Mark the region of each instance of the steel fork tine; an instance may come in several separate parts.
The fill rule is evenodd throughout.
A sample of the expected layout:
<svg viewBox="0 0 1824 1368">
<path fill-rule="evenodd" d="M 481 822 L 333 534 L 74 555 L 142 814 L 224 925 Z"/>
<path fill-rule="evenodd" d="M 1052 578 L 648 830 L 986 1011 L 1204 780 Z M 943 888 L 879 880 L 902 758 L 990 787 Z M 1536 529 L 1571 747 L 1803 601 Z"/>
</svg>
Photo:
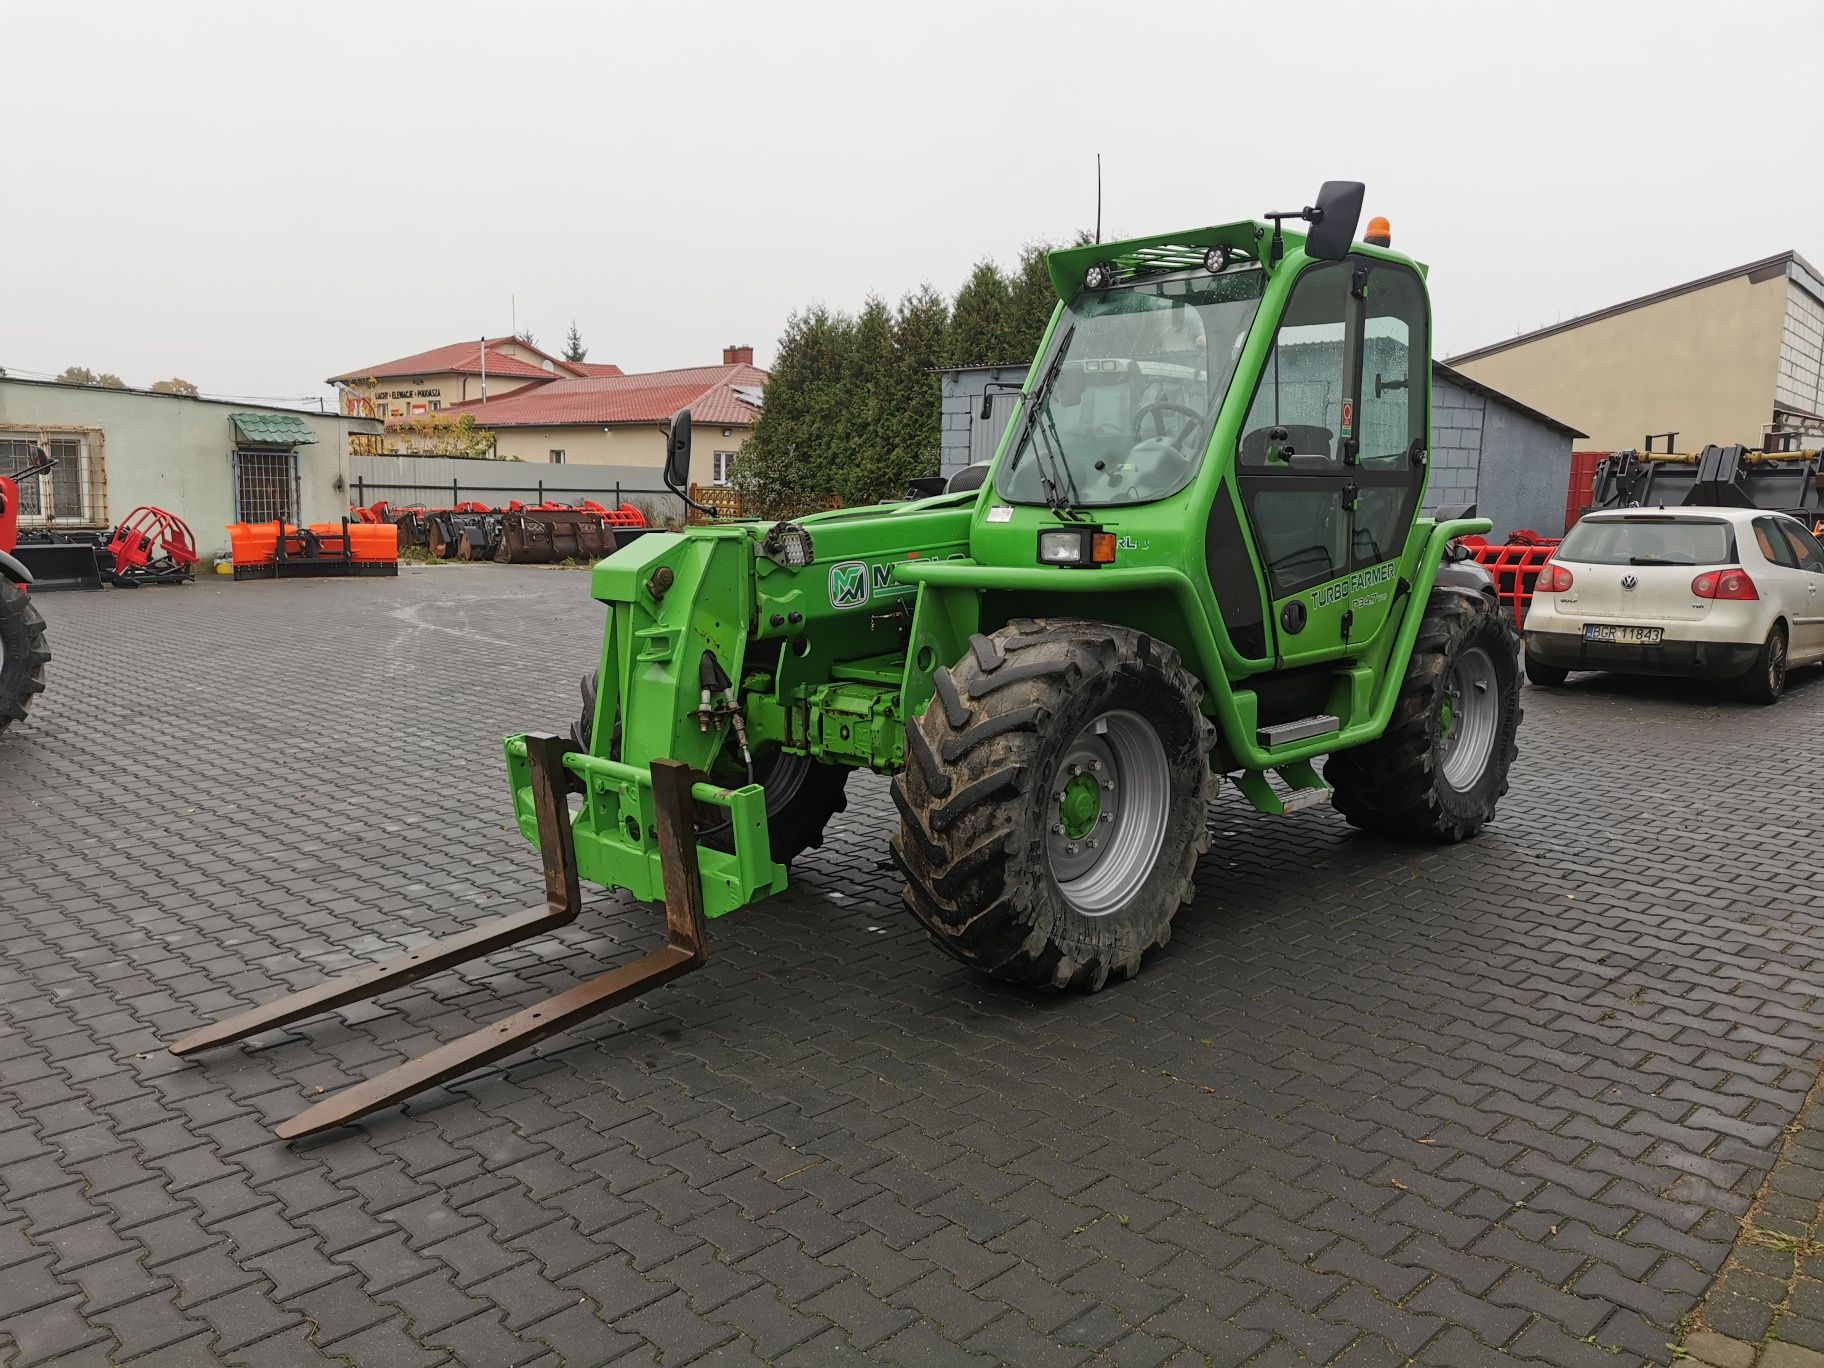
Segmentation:
<svg viewBox="0 0 1824 1368">
<path fill-rule="evenodd" d="M 293 1139 L 331 1129 L 519 1051 L 700 966 L 708 958 L 691 789 L 694 776 L 686 765 L 663 759 L 652 764 L 659 845 L 662 853 L 666 900 L 667 945 L 661 949 L 505 1018 L 316 1104 L 274 1129 L 280 1138 Z"/>
<path fill-rule="evenodd" d="M 581 908 L 580 884 L 570 835 L 562 756 L 572 748 L 567 739 L 546 735 L 527 735 L 527 750 L 544 865 L 547 898 L 545 905 L 500 918 L 365 969 L 357 970 L 235 1015 L 184 1036 L 168 1047 L 173 1054 L 187 1056 L 407 985 L 440 970 L 484 956 L 498 948 L 531 939 L 574 920 Z"/>
</svg>

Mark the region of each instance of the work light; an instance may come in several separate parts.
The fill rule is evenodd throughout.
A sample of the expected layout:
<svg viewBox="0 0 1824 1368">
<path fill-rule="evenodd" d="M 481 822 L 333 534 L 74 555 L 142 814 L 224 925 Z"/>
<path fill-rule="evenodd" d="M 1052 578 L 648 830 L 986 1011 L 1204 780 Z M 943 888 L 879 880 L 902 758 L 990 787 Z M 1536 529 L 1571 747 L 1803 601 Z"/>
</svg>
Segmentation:
<svg viewBox="0 0 1824 1368">
<path fill-rule="evenodd" d="M 781 522 L 774 526 L 756 549 L 759 554 L 781 565 L 795 568 L 811 564 L 814 554 L 813 542 L 808 531 L 795 523 Z"/>
<path fill-rule="evenodd" d="M 1204 255 L 1204 267 L 1210 274 L 1219 274 L 1231 264 L 1233 257 L 1233 250 L 1227 243 L 1209 248 Z"/>
<path fill-rule="evenodd" d="M 1116 283 L 1118 276 L 1117 268 L 1111 263 L 1099 262 L 1089 266 L 1085 276 L 1085 284 L 1087 288 L 1094 290 L 1106 289 Z"/>
</svg>

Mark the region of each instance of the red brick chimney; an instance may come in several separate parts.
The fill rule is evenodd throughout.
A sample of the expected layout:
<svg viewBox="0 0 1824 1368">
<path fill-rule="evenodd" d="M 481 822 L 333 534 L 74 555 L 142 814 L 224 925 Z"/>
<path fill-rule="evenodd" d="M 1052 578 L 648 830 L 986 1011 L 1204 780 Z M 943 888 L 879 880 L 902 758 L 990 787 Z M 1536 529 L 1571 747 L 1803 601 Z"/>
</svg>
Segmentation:
<svg viewBox="0 0 1824 1368">
<path fill-rule="evenodd" d="M 723 365 L 743 364 L 753 366 L 754 351 L 752 345 L 731 345 L 725 347 L 723 353 Z"/>
</svg>

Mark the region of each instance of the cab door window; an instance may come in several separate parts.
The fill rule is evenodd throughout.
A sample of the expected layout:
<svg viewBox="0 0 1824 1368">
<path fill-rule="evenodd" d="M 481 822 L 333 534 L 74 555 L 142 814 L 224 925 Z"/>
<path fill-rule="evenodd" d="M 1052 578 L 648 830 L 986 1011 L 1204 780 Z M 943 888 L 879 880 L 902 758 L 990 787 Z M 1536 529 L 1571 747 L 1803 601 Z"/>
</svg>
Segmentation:
<svg viewBox="0 0 1824 1368">
<path fill-rule="evenodd" d="M 1356 478 L 1359 489 L 1354 522 L 1352 564 L 1357 568 L 1398 557 L 1422 481 L 1422 465 L 1414 462 L 1428 448 L 1429 350 L 1426 303 L 1422 285 L 1411 269 L 1378 262 L 1367 272 L 1360 406 L 1358 468 Z"/>
<path fill-rule="evenodd" d="M 1289 468 L 1291 455 L 1337 458 L 1344 400 L 1344 325 L 1350 270 L 1340 261 L 1307 270 L 1297 281 L 1244 425 L 1239 454 L 1242 467 Z"/>
</svg>

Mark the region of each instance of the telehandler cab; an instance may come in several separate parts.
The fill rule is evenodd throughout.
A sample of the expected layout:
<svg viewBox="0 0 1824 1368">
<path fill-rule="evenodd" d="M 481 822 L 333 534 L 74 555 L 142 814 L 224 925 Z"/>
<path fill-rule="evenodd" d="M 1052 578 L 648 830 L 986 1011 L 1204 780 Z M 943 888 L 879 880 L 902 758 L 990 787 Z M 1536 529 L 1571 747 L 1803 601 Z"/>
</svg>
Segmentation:
<svg viewBox="0 0 1824 1368">
<path fill-rule="evenodd" d="M 257 1009 L 178 1041 L 179 1054 L 246 1036 L 410 981 L 569 921 L 580 911 L 579 878 L 666 905 L 666 947 L 310 1108 L 278 1129 L 289 1137 L 335 1126 L 526 1046 L 703 962 L 705 922 L 784 889 L 791 859 L 820 842 L 855 767 L 890 776 L 901 825 L 891 840 L 909 911 L 962 963 L 1018 983 L 1091 989 L 1137 973 L 1147 952 L 1165 943 L 1210 838 L 1206 809 L 1223 775 L 1261 812 L 1284 813 L 1329 798 L 1353 826 L 1394 837 L 1455 842 L 1492 819 L 1515 751 L 1517 637 L 1480 570 L 1449 555 L 1451 541 L 1490 522 L 1418 517 L 1428 466 L 1431 333 L 1423 267 L 1391 250 L 1384 220 L 1354 242 L 1364 187 L 1330 181 L 1310 208 L 1185 232 L 1058 251 L 1048 261 L 1059 302 L 994 460 L 935 496 L 772 523 L 729 522 L 646 536 L 594 565 L 591 593 L 610 608 L 598 672 L 584 683 L 584 713 L 568 738 L 528 733 L 505 741 L 518 826 L 543 851 L 547 904 Z M 675 489 L 688 478 L 689 411 L 672 420 L 666 474 Z"/>
</svg>

